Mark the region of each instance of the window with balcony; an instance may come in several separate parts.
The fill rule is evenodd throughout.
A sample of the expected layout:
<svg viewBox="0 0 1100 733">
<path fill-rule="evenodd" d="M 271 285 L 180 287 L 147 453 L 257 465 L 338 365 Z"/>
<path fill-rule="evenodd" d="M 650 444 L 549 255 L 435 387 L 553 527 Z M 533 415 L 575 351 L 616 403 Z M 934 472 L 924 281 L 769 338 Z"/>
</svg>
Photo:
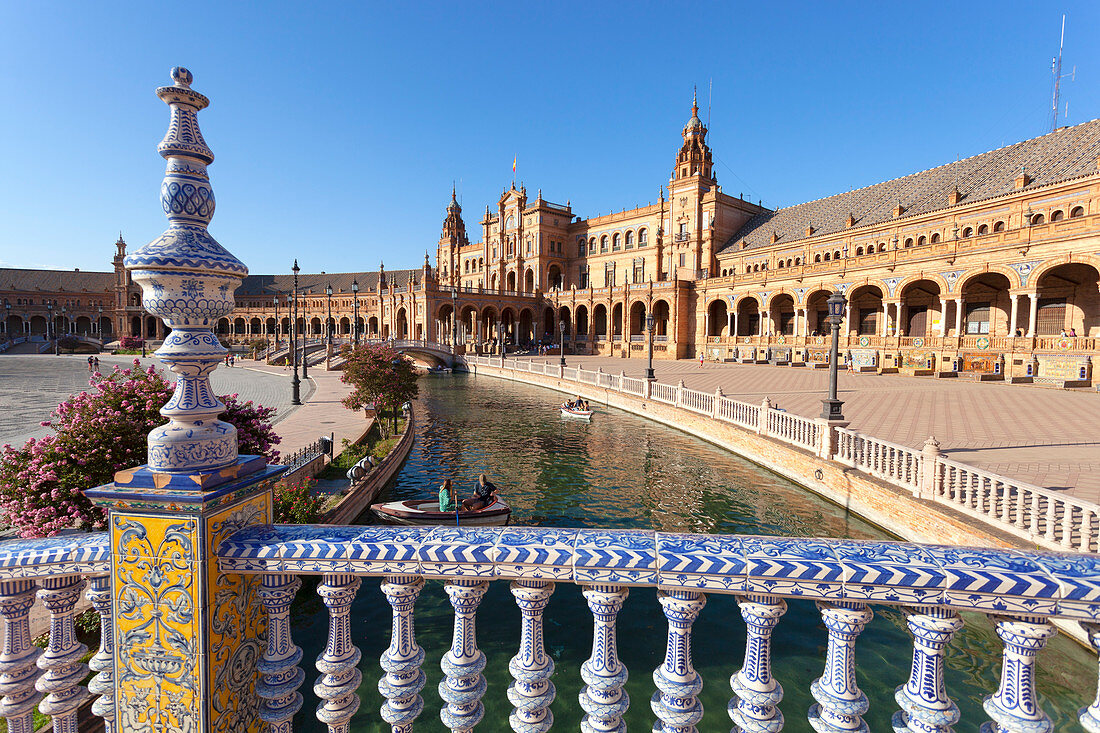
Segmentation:
<svg viewBox="0 0 1100 733">
<path fill-rule="evenodd" d="M 648 243 L 648 232 L 645 228 L 638 231 L 638 247 L 645 247 Z"/>
<path fill-rule="evenodd" d="M 625 233 L 625 249 L 632 249 L 634 246 L 634 234 L 631 230 Z"/>
</svg>

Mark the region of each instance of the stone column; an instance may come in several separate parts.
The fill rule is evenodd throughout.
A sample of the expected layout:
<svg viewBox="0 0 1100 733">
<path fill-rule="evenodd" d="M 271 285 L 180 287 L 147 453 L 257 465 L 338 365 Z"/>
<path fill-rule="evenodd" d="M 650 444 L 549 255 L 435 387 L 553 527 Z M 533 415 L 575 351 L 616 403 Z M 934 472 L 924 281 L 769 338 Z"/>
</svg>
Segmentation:
<svg viewBox="0 0 1100 733">
<path fill-rule="evenodd" d="M 850 300 L 847 300 L 845 307 L 845 314 L 842 333 L 841 335 L 846 338 L 849 336 L 852 330 L 851 323 L 851 310 L 852 306 Z"/>
<path fill-rule="evenodd" d="M 1032 338 L 1036 336 L 1037 305 L 1038 297 L 1038 292 L 1033 293 L 1028 293 L 1029 301 L 1029 319 L 1027 337 Z"/>
<path fill-rule="evenodd" d="M 514 580 L 511 584 L 511 591 L 522 613 L 521 646 L 518 654 L 509 662 L 509 668 L 514 680 L 509 686 L 507 694 L 514 707 L 509 719 L 512 730 L 524 733 L 544 733 L 552 728 L 554 719 L 549 707 L 555 696 L 555 688 L 550 679 L 554 672 L 554 662 L 545 652 L 543 638 L 543 612 L 554 589 L 553 583 L 539 580 Z"/>
<path fill-rule="evenodd" d="M 738 312 L 734 309 L 733 316 L 733 330 L 731 336 L 736 337 L 739 333 L 739 316 Z"/>
<path fill-rule="evenodd" d="M 889 309 L 890 303 L 884 300 L 882 303 L 882 323 L 880 331 L 880 336 L 885 337 L 889 335 Z"/>
<path fill-rule="evenodd" d="M 947 299 L 941 297 L 939 300 L 940 306 L 940 317 L 939 332 L 937 335 L 941 337 L 945 337 L 947 332 L 947 309 L 948 303 Z"/>
<path fill-rule="evenodd" d="M 86 491 L 90 499 L 108 509 L 108 534 L 112 550 L 112 632 L 116 647 L 114 672 L 118 730 L 252 730 L 261 724 L 254 683 L 265 626 L 256 576 L 222 575 L 217 568 L 217 549 L 224 538 L 246 526 L 271 522 L 272 486 L 285 469 L 268 465 L 262 456 L 238 456 L 236 428 L 215 418 L 226 408 L 214 395 L 208 379 L 225 354 L 209 326 L 234 311 L 234 293 L 248 269 L 206 231 L 215 208 L 207 168 L 214 159 L 199 130 L 197 114 L 210 100 L 191 89 L 191 72 L 179 67 L 172 70 L 173 85 L 157 89 L 157 95 L 172 109 L 169 130 L 157 149 L 168 161 L 160 197 L 170 225 L 158 238 L 127 256 L 123 262 L 143 291 L 145 308 L 173 329 L 155 354 L 178 376 L 173 396 L 160 412 L 169 421 L 148 435 L 148 464 L 117 472 L 112 483 Z"/>
<path fill-rule="evenodd" d="M 1016 336 L 1018 314 L 1018 293 L 1010 293 L 1009 295 L 1011 304 L 1010 309 L 1010 321 L 1008 334 L 1011 338 Z"/>
<path fill-rule="evenodd" d="M 628 677 L 627 668 L 620 662 L 617 652 L 616 619 L 628 595 L 628 588 L 616 585 L 595 585 L 586 587 L 582 592 L 594 617 L 592 655 L 581 665 L 581 675 L 585 685 L 580 694 L 579 701 L 586 714 L 581 723 L 582 733 L 607 733 L 625 731 L 625 723 L 620 719 L 629 707 L 629 698 L 623 687 Z"/>
<path fill-rule="evenodd" d="M 955 299 L 955 337 L 960 339 L 963 334 L 962 329 L 963 299 L 961 295 Z"/>
</svg>

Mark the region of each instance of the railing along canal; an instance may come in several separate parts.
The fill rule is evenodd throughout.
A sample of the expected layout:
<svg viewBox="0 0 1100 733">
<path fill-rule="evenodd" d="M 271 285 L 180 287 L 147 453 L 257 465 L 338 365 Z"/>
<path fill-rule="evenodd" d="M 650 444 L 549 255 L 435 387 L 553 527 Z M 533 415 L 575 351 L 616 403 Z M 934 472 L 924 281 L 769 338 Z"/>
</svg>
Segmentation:
<svg viewBox="0 0 1100 733">
<path fill-rule="evenodd" d="M 674 385 L 571 367 L 560 370 L 557 365 L 532 362 L 521 368 L 516 360 L 504 363 L 504 368 L 529 371 L 661 403 L 738 426 L 803 449 L 909 491 L 920 498 L 943 504 L 1036 544 L 1053 549 L 1069 549 L 1087 552 L 1100 551 L 1100 506 L 1038 486 L 981 470 L 941 455 L 934 440 L 929 439 L 924 450 L 909 448 L 850 429 L 833 426 L 823 420 L 795 415 L 774 407 L 767 398 L 760 404 L 745 403 L 722 396 L 689 389 L 681 383 Z M 500 368 L 500 360 L 473 356 L 464 358 L 467 364 Z"/>
</svg>

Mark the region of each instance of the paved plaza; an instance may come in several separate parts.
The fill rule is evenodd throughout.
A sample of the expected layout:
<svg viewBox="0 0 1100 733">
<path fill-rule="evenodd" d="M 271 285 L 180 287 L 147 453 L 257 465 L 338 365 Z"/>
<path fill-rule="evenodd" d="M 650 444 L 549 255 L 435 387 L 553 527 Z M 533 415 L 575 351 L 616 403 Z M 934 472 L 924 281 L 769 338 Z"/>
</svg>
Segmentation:
<svg viewBox="0 0 1100 733">
<path fill-rule="evenodd" d="M 1062 390 L 1025 385 L 873 374 L 839 374 L 839 395 L 851 428 L 871 436 L 919 449 L 931 434 L 951 458 L 997 473 L 1049 488 L 1066 490 L 1078 497 L 1100 504 L 1100 394 L 1090 391 Z M 715 363 L 682 360 L 653 362 L 656 375 L 660 382 L 674 384 L 682 379 L 688 388 L 711 392 L 720 386 L 727 397 L 757 404 L 767 395 L 774 405 L 800 415 L 817 417 L 828 386 L 828 371 L 807 368 Z M 644 376 L 645 360 L 604 357 L 568 356 L 566 364 L 636 377 Z M 557 357 L 542 357 L 533 360 L 557 363 Z"/>
</svg>

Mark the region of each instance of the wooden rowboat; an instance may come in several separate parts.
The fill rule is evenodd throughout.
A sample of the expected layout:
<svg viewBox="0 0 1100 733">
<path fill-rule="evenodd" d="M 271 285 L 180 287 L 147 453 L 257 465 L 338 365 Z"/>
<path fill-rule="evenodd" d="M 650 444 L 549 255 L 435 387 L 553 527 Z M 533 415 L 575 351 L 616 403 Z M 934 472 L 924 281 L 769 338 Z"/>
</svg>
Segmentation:
<svg viewBox="0 0 1100 733">
<path fill-rule="evenodd" d="M 565 403 L 560 406 L 561 415 L 565 417 L 570 417 L 589 420 L 593 414 L 593 410 L 583 410 L 567 406 Z"/>
<path fill-rule="evenodd" d="M 374 504 L 370 508 L 378 518 L 387 523 L 405 525 L 443 525 L 456 526 L 456 512 L 438 512 L 439 503 L 437 499 L 421 499 Z M 457 513 L 457 526 L 502 526 L 507 524 L 510 518 L 510 507 L 498 499 L 495 503 L 481 510 L 461 512 Z"/>
</svg>

